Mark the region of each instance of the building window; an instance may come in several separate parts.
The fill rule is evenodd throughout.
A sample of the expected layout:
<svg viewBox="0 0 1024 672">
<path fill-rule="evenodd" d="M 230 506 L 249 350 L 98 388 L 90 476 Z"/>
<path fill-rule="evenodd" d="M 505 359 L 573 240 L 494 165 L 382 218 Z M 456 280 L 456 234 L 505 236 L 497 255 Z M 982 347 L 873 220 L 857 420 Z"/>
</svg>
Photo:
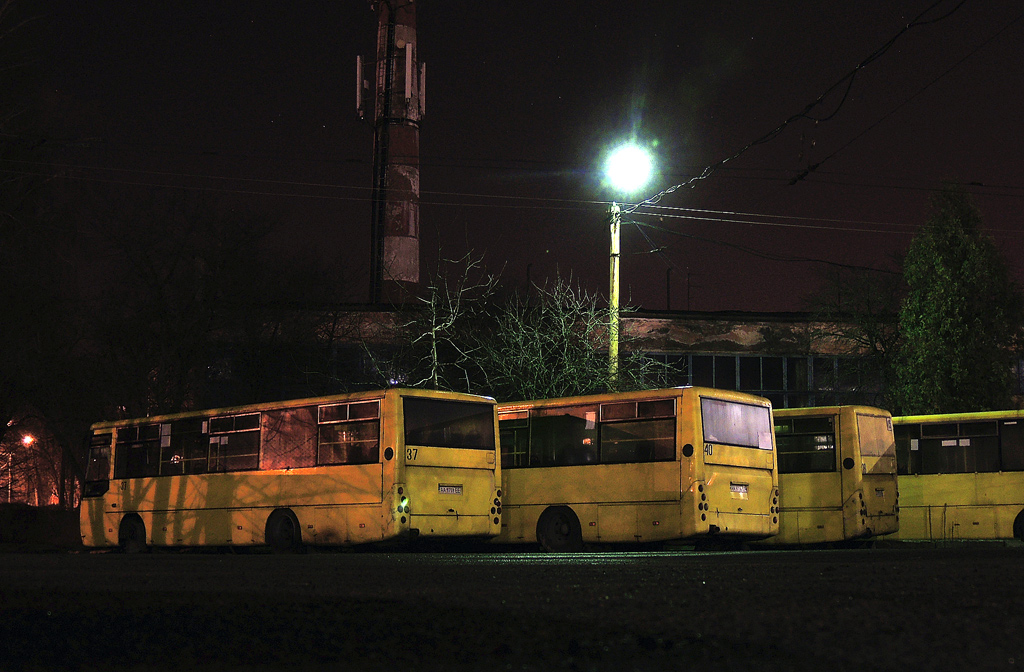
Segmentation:
<svg viewBox="0 0 1024 672">
<path fill-rule="evenodd" d="M 674 374 L 664 377 L 665 386 L 685 385 L 737 390 L 768 398 L 776 408 L 789 408 L 845 404 L 877 405 L 881 391 L 881 383 L 877 375 L 872 375 L 865 359 L 856 357 L 811 355 L 790 356 L 739 354 L 728 355 L 704 353 L 682 354 L 647 354 Z"/>
</svg>

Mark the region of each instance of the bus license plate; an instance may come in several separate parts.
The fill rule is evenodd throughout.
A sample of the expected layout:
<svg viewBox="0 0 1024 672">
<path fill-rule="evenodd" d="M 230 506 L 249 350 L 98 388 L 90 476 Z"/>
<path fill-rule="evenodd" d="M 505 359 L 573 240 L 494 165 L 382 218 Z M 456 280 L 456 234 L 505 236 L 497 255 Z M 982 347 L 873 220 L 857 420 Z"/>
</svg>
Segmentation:
<svg viewBox="0 0 1024 672">
<path fill-rule="evenodd" d="M 463 492 L 463 486 L 460 484 L 438 484 L 438 490 L 439 494 L 458 495 L 462 496 Z"/>
</svg>

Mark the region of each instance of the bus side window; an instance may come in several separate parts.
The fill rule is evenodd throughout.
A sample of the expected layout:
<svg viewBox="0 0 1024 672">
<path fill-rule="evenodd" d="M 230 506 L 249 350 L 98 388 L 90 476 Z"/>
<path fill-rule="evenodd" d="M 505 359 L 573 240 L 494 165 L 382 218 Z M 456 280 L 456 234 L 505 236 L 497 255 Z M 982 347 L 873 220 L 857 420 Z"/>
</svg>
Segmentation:
<svg viewBox="0 0 1024 672">
<path fill-rule="evenodd" d="M 501 461 L 502 468 L 511 468 L 527 466 L 526 460 L 529 449 L 529 418 L 519 418 L 499 419 L 500 435 Z"/>
<path fill-rule="evenodd" d="M 203 419 L 195 418 L 175 421 L 171 423 L 170 447 L 172 453 L 181 457 L 183 461 L 183 474 L 199 474 L 206 473 L 208 469 L 209 437 L 203 432 Z"/>
<path fill-rule="evenodd" d="M 209 423 L 210 435 L 210 448 L 209 471 L 228 471 L 251 470 L 258 468 L 260 433 L 260 413 L 251 413 L 236 416 L 212 417 Z"/>
<path fill-rule="evenodd" d="M 317 456 L 316 461 L 317 465 L 338 464 L 372 464 L 380 461 L 380 400 L 318 406 Z"/>
<path fill-rule="evenodd" d="M 261 469 L 268 470 L 309 467 L 315 466 L 317 447 L 317 406 L 310 406 L 263 412 L 262 424 L 262 444 Z"/>
<path fill-rule="evenodd" d="M 165 423 L 160 425 L 160 460 L 159 473 L 161 476 L 174 475 L 180 475 L 184 473 L 184 461 L 183 456 L 172 440 L 173 423 Z"/>
<path fill-rule="evenodd" d="M 776 419 L 775 429 L 779 473 L 805 473 L 832 472 L 836 470 L 835 443 L 835 431 L 832 417 L 809 417 L 807 418 Z"/>
<path fill-rule="evenodd" d="M 958 443 L 973 453 L 975 468 L 976 472 L 998 472 L 1000 467 L 999 442 L 996 421 L 985 421 L 984 422 L 960 423 L 960 438 Z"/>
<path fill-rule="evenodd" d="M 159 475 L 160 433 L 160 424 L 125 427 L 118 430 L 117 443 L 115 449 L 115 478 L 131 478 L 155 476 Z"/>
<path fill-rule="evenodd" d="M 369 464 L 379 462 L 379 420 L 372 420 L 319 425 L 318 464 Z"/>
<path fill-rule="evenodd" d="M 575 407 L 566 409 L 554 409 L 552 415 L 539 416 L 541 412 L 552 412 L 546 409 L 538 412 L 538 416 L 532 419 L 532 430 L 529 461 L 529 466 L 556 466 L 595 463 L 598 461 L 598 435 L 596 423 L 597 407 Z"/>
<path fill-rule="evenodd" d="M 998 470 L 998 440 L 996 434 L 996 422 L 954 422 L 925 424 L 921 426 L 920 450 L 921 454 L 921 473 L 932 474 L 991 472 Z"/>
<path fill-rule="evenodd" d="M 893 425 L 897 457 L 897 473 L 902 475 L 920 474 L 920 454 L 919 448 L 920 430 L 920 425 Z"/>
<path fill-rule="evenodd" d="M 1000 435 L 1001 467 L 1002 471 L 1024 471 L 1024 419 L 1011 421 L 1002 421 L 1000 428 Z"/>
<path fill-rule="evenodd" d="M 675 460 L 675 418 L 601 424 L 601 463 L 631 463 Z"/>
</svg>

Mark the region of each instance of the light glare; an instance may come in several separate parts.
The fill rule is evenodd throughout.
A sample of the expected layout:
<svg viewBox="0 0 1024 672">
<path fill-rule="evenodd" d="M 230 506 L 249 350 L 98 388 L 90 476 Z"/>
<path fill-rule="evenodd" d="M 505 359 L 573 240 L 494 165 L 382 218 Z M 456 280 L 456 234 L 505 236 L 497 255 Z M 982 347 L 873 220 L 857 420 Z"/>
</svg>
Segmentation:
<svg viewBox="0 0 1024 672">
<path fill-rule="evenodd" d="M 638 146 L 630 144 L 620 147 L 611 153 L 606 163 L 606 174 L 612 185 L 616 190 L 624 194 L 631 194 L 641 189 L 650 180 L 653 168 L 651 158 L 648 152 Z"/>
</svg>

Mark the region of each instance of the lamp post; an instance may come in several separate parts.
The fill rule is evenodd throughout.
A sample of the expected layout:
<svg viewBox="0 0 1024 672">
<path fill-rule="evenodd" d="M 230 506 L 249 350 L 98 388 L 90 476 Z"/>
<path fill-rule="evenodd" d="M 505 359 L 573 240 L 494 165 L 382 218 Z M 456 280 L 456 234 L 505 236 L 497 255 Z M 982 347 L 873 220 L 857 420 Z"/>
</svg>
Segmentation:
<svg viewBox="0 0 1024 672">
<path fill-rule="evenodd" d="M 605 169 L 605 175 L 617 195 L 629 196 L 644 187 L 650 179 L 653 167 L 651 156 L 646 150 L 636 144 L 628 143 L 617 148 L 608 157 Z M 614 387 L 617 381 L 619 364 L 619 343 L 620 323 L 619 314 L 621 206 L 613 201 L 609 207 L 610 242 L 609 251 L 609 374 L 610 384 Z"/>
<path fill-rule="evenodd" d="M 617 380 L 619 359 L 619 331 L 620 327 L 619 312 L 619 293 L 621 209 L 618 203 L 612 202 L 609 207 L 610 237 L 609 260 L 609 375 L 610 383 L 614 386 Z"/>
</svg>

